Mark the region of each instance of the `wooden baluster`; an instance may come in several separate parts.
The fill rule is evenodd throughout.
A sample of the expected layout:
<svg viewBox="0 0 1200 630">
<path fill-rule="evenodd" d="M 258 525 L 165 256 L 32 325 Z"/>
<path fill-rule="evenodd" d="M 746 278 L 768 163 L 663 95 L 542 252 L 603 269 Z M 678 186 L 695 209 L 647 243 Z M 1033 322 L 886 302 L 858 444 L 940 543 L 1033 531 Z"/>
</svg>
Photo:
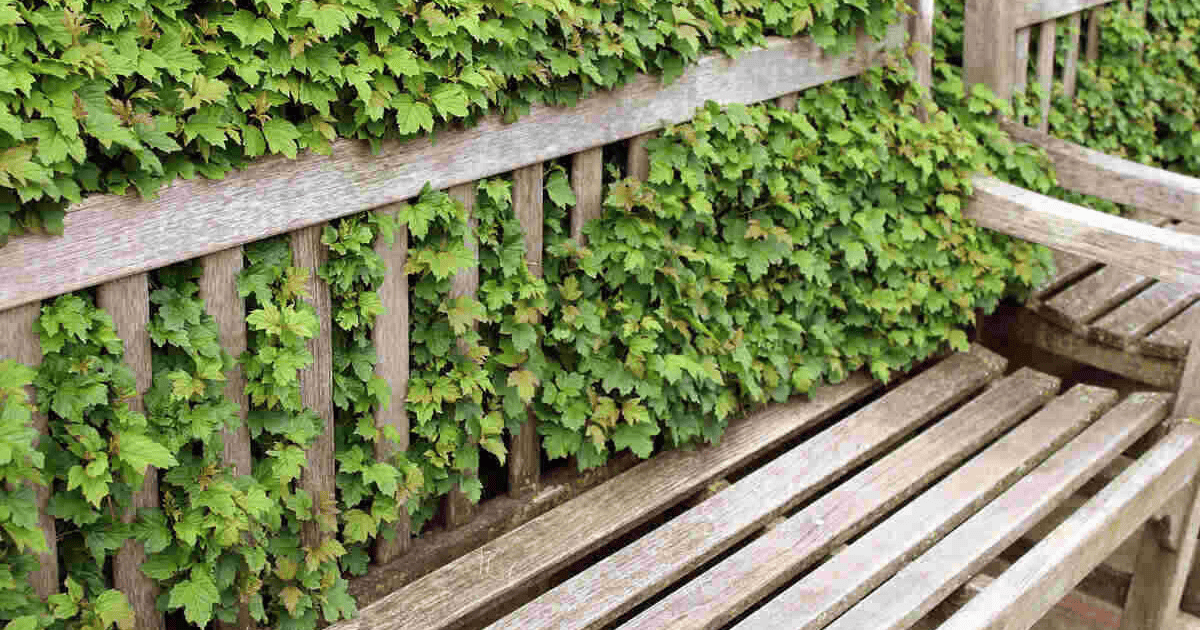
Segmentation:
<svg viewBox="0 0 1200 630">
<path fill-rule="evenodd" d="M 324 430 L 308 448 L 306 465 L 300 477 L 300 487 L 311 496 L 313 504 L 313 520 L 305 523 L 302 529 L 302 545 L 310 549 L 318 547 L 333 534 L 334 529 L 323 529 L 320 524 L 321 519 L 334 519 L 335 515 L 324 510 L 335 501 L 334 423 L 332 391 L 333 371 L 331 329 L 333 324 L 330 293 L 326 282 L 319 277 L 318 270 L 327 260 L 327 252 L 321 241 L 322 225 L 318 224 L 292 232 L 290 238 L 294 267 L 308 270 L 309 276 L 305 287 L 310 297 L 308 301 L 315 310 L 319 329 L 316 335 L 308 341 L 307 346 L 314 359 L 312 364 L 299 372 L 302 405 L 317 415 L 324 422 Z"/>
<path fill-rule="evenodd" d="M 649 156 L 645 146 L 646 142 L 656 136 L 656 132 L 650 132 L 630 139 L 628 145 L 626 176 L 642 181 L 647 181 L 649 176 L 650 168 Z"/>
<path fill-rule="evenodd" d="M 1088 30 L 1085 56 L 1087 61 L 1092 62 L 1097 61 L 1099 57 L 1100 47 L 1100 27 L 1103 14 L 1103 7 L 1098 7 L 1093 9 L 1089 13 L 1088 26 Z"/>
<path fill-rule="evenodd" d="M 523 229 L 527 264 L 531 272 L 538 277 L 542 277 L 543 239 L 543 164 L 537 163 L 513 171 L 513 184 L 512 203 L 518 219 Z M 540 442 L 537 432 L 537 418 L 529 411 L 526 422 L 522 425 L 519 434 L 512 436 L 509 451 L 508 469 L 509 473 L 509 495 L 515 497 L 524 497 L 536 491 L 540 476 Z"/>
<path fill-rule="evenodd" d="M 28 366 L 36 368 L 41 362 L 42 357 L 38 335 L 34 331 L 33 326 L 40 312 L 40 302 L 34 302 L 0 312 L 0 354 L 0 359 L 11 359 Z M 48 505 L 51 493 L 48 479 L 46 485 L 32 484 L 38 511 L 39 524 L 48 545 L 48 551 L 37 555 L 40 566 L 29 578 L 38 597 L 44 599 L 59 591 L 56 529 L 54 518 L 49 514 Z M 48 417 L 34 409 L 32 416 L 32 425 L 40 437 L 48 435 Z M 31 385 L 27 392 L 30 404 L 35 401 L 35 393 Z"/>
<path fill-rule="evenodd" d="M 1010 101 L 1013 91 L 1013 65 L 1008 63 L 997 63 L 996 60 L 1010 60 L 1015 58 L 1015 31 L 1017 4 L 1007 0 L 978 0 L 968 3 L 964 23 L 964 75 L 968 92 L 973 84 L 983 83 L 1001 100 Z"/>
<path fill-rule="evenodd" d="M 450 196 L 465 207 L 469 229 L 463 243 L 472 253 L 475 263 L 469 268 L 459 272 L 453 277 L 450 293 L 450 298 L 467 297 L 474 297 L 478 289 L 479 280 L 478 255 L 479 246 L 476 231 L 477 220 L 475 216 L 476 184 L 472 182 L 453 187 L 448 190 Z M 447 527 L 452 528 L 463 525 L 474 516 L 474 505 L 456 485 L 445 498 L 444 505 Z M 464 340 L 459 339 L 457 345 L 459 352 L 465 354 L 469 349 Z"/>
<path fill-rule="evenodd" d="M 383 260 L 385 268 L 384 280 L 377 292 L 385 310 L 376 318 L 373 333 L 373 340 L 377 355 L 376 374 L 387 382 L 391 389 L 391 401 L 389 407 L 376 409 L 375 425 L 380 431 L 389 426 L 394 427 L 399 436 L 399 442 L 394 442 L 381 436 L 375 441 L 374 454 L 376 460 L 385 462 L 390 461 L 395 452 L 408 450 L 410 429 L 406 409 L 406 403 L 409 373 L 409 289 L 405 268 L 408 244 L 408 230 L 405 225 L 397 230 L 394 241 L 390 246 L 383 237 L 376 240 L 375 250 Z M 379 564 L 387 563 L 405 552 L 410 544 L 411 530 L 408 516 L 401 505 L 401 515 L 394 527 L 395 538 L 389 541 L 382 537 L 375 539 L 375 561 Z M 392 207 L 385 207 L 382 212 L 392 211 Z"/>
<path fill-rule="evenodd" d="M 1068 98 L 1073 98 L 1075 91 L 1077 76 L 1082 23 L 1082 13 L 1076 12 L 1069 17 L 1068 24 L 1068 48 L 1063 73 L 1064 91 Z"/>
<path fill-rule="evenodd" d="M 583 232 L 584 226 L 589 222 L 600 217 L 603 211 L 603 150 L 601 146 L 575 154 L 572 159 L 571 183 L 577 202 L 570 215 L 570 223 L 571 237 L 581 246 L 587 243 Z"/>
<path fill-rule="evenodd" d="M 1015 65 L 1013 78 L 1014 84 L 1014 89 L 1016 93 L 1025 93 L 1028 84 L 1029 58 L 1032 30 L 1029 26 L 1018 30 L 1016 33 L 1015 52 Z"/>
<path fill-rule="evenodd" d="M 1042 132 L 1048 132 L 1049 126 L 1049 114 L 1051 106 L 1051 95 L 1053 87 L 1053 78 L 1056 28 L 1056 21 L 1052 19 L 1041 23 L 1039 30 L 1039 45 L 1037 70 L 1039 83 L 1044 90 L 1040 104 L 1041 117 L 1039 127 Z"/>
<path fill-rule="evenodd" d="M 922 86 L 928 91 L 932 89 L 932 56 L 933 36 L 934 0 L 908 0 L 908 4 L 914 11 L 916 15 L 911 16 L 909 28 L 910 44 L 913 48 L 910 58 L 915 70 L 917 83 Z M 922 105 L 916 113 L 923 122 L 928 119 L 928 113 Z"/>
<path fill-rule="evenodd" d="M 777 107 L 789 111 L 794 111 L 798 102 L 798 93 L 789 93 L 791 94 L 786 94 L 777 98 L 775 103 Z"/>
<path fill-rule="evenodd" d="M 152 380 L 152 364 L 151 343 L 147 328 L 149 321 L 149 279 L 147 273 L 141 273 L 100 285 L 97 290 L 98 306 L 111 314 L 117 335 L 122 339 L 124 347 L 124 362 L 134 374 L 136 394 L 127 400 L 130 410 L 145 413 L 143 395 L 150 388 Z M 114 586 L 126 596 L 136 617 L 136 625 L 139 630 L 162 630 L 165 626 L 164 616 L 155 608 L 159 590 L 155 582 L 139 570 L 147 559 L 142 542 L 127 539 L 113 560 Z M 147 466 L 142 487 L 132 494 L 132 507 L 121 515 L 122 522 L 129 523 L 133 521 L 138 509 L 159 507 L 157 470 Z"/>
<path fill-rule="evenodd" d="M 246 313 L 243 298 L 238 294 L 236 280 L 243 267 L 243 252 L 240 246 L 202 257 L 203 273 L 199 281 L 199 296 L 205 303 L 206 310 L 217 322 L 220 345 L 236 360 L 247 349 Z M 234 429 L 222 428 L 223 452 L 223 462 L 232 469 L 235 476 L 252 475 L 251 440 L 245 421 L 249 405 L 248 397 L 245 392 L 245 378 L 239 362 L 233 367 L 226 375 L 224 394 L 227 399 L 237 405 L 242 424 Z"/>
</svg>

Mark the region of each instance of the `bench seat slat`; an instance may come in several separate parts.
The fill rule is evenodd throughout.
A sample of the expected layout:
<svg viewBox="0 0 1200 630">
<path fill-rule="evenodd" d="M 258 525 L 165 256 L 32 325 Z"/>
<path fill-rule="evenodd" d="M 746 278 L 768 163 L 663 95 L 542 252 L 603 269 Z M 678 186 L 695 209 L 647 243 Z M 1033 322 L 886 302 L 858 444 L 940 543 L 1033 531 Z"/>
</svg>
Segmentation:
<svg viewBox="0 0 1200 630">
<path fill-rule="evenodd" d="M 1096 321 L 1093 327 L 1093 333 L 1103 342 L 1120 347 L 1130 347 L 1147 334 L 1180 313 L 1200 297 L 1200 289 L 1172 283 L 1156 283 L 1155 285 L 1121 304 L 1111 312 Z"/>
<path fill-rule="evenodd" d="M 759 600 L 787 582 L 833 548 L 869 526 L 877 518 L 906 499 L 1045 403 L 1059 388 L 1059 379 L 1022 368 L 845 482 L 649 608 L 621 628 L 715 628 L 729 622 Z"/>
<path fill-rule="evenodd" d="M 903 630 L 932 610 L 937 604 L 1068 498 L 1086 482 L 1165 417 L 1169 409 L 1170 396 L 1166 394 L 1136 394 L 1129 397 L 1023 478 L 828 626 L 827 630 L 858 630 L 869 627 L 875 630 Z"/>
<path fill-rule="evenodd" d="M 1114 390 L 1085 385 L 1077 385 L 907 505 L 794 585 L 772 599 L 736 627 L 745 629 L 766 630 L 777 628 L 792 630 L 819 630 L 885 580 L 906 562 L 921 553 L 1055 451 L 1077 435 L 1116 403 L 1117 395 Z"/>
<path fill-rule="evenodd" d="M 1051 250 L 1056 270 L 1055 276 L 1044 285 L 1036 290 L 1032 296 L 1035 303 L 1045 299 L 1082 277 L 1101 267 L 1101 263 L 1089 258 L 1069 253 L 1059 250 Z M 1164 226 L 1171 220 L 1167 217 L 1135 208 L 1128 218 L 1156 226 Z"/>
<path fill-rule="evenodd" d="M 1123 541 L 1187 484 L 1195 473 L 1200 452 L 1200 426 L 1181 422 L 1155 447 L 1086 504 L 1073 516 L 1005 572 L 982 593 L 961 609 L 942 626 L 942 630 L 990 630 L 1027 628 L 1068 592 Z"/>
<path fill-rule="evenodd" d="M 683 575 L 755 531 L 771 519 L 802 502 L 862 462 L 875 455 L 960 402 L 998 376 L 1000 362 L 978 347 L 973 354 L 963 353 L 952 356 L 896 388 L 878 400 L 803 443 L 706 501 L 577 575 L 491 627 L 495 630 L 541 627 L 560 629 L 593 628 L 607 624 Z"/>
<path fill-rule="evenodd" d="M 1200 330 L 1200 302 L 1193 305 L 1149 335 L 1142 341 L 1140 346 L 1146 353 L 1173 359 L 1183 359 L 1187 354 L 1188 348 L 1196 330 Z"/>
<path fill-rule="evenodd" d="M 1093 321 L 1150 286 L 1154 281 L 1146 276 L 1130 273 L 1119 268 L 1111 266 L 1105 266 L 1082 280 L 1068 287 L 1054 297 L 1042 304 L 1038 311 L 1056 323 L 1073 330 L 1084 328 Z"/>
<path fill-rule="evenodd" d="M 772 406 L 730 426 L 719 444 L 693 451 L 673 451 L 660 454 L 629 471 L 539 517 L 364 608 L 356 618 L 330 627 L 337 630 L 389 630 L 456 627 L 493 601 L 519 588 L 522 584 L 577 559 L 667 509 L 729 471 L 751 460 L 754 456 L 831 417 L 874 391 L 879 384 L 864 374 L 856 374 L 839 384 L 817 389 L 810 398 Z"/>
</svg>

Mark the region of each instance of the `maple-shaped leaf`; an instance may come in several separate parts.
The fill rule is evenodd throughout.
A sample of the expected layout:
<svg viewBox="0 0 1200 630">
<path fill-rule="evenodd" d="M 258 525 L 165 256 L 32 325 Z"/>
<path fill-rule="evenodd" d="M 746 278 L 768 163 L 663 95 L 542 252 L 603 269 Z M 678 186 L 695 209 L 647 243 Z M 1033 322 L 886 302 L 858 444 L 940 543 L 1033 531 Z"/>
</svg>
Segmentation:
<svg viewBox="0 0 1200 630">
<path fill-rule="evenodd" d="M 343 516 L 344 523 L 342 532 L 346 541 L 351 542 L 365 542 L 375 535 L 378 530 L 378 524 L 374 517 L 362 510 L 354 509 L 346 512 Z"/>
<path fill-rule="evenodd" d="M 297 155 L 298 148 L 296 140 L 302 137 L 298 129 L 290 122 L 282 118 L 273 118 L 262 124 L 262 131 L 269 147 L 272 152 L 279 153 L 294 159 Z"/>
<path fill-rule="evenodd" d="M 246 321 L 249 327 L 253 330 L 260 330 L 276 336 L 280 335 L 282 331 L 283 321 L 281 312 L 273 303 L 266 303 L 262 307 L 253 311 L 247 316 Z"/>
<path fill-rule="evenodd" d="M 114 625 L 121 630 L 132 630 L 135 626 L 135 615 L 124 595 L 119 591 L 111 589 L 102 592 L 95 598 L 93 606 L 96 613 L 100 618 L 103 627 L 107 628 Z"/>
<path fill-rule="evenodd" d="M 179 463 L 166 447 L 147 436 L 137 433 L 127 431 L 120 434 L 116 437 L 119 458 L 139 473 L 143 473 L 148 465 L 158 468 L 167 468 L 175 466 Z"/>
<path fill-rule="evenodd" d="M 568 207 L 573 206 L 578 202 L 566 175 L 560 170 L 554 170 L 546 183 L 546 192 L 554 203 L 563 207 Z"/>
<path fill-rule="evenodd" d="M 461 335 L 473 327 L 476 322 L 485 320 L 487 316 L 486 310 L 480 302 L 468 296 L 463 296 L 446 301 L 446 313 L 452 329 L 457 334 Z"/>
<path fill-rule="evenodd" d="M 519 396 L 522 401 L 528 403 L 532 401 L 536 393 L 536 389 L 539 382 L 538 377 L 531 371 L 522 369 L 510 372 L 507 381 L 508 385 L 516 388 Z"/>
<path fill-rule="evenodd" d="M 183 609 L 185 617 L 189 623 L 203 628 L 212 618 L 213 607 L 220 601 L 220 594 L 211 574 L 207 568 L 201 567 L 194 567 L 191 572 L 189 578 L 182 580 L 170 589 L 168 603 L 168 609 Z"/>
<path fill-rule="evenodd" d="M 659 434 L 660 428 L 656 423 L 621 424 L 612 432 L 612 438 L 615 448 L 619 450 L 627 448 L 640 458 L 647 458 L 652 454 L 654 446 L 653 437 Z"/>
<path fill-rule="evenodd" d="M 302 599 L 308 597 L 299 589 L 293 585 L 288 585 L 279 592 L 280 599 L 291 616 L 296 617 L 299 606 Z"/>
<path fill-rule="evenodd" d="M 398 131 L 403 134 L 413 134 L 422 131 L 432 131 L 434 127 L 434 120 L 432 111 L 428 105 L 423 102 L 416 102 L 409 94 L 400 94 L 393 98 L 391 105 L 395 112 Z M 425 232 L 421 232 L 416 238 L 422 238 Z"/>
<path fill-rule="evenodd" d="M 204 104 L 224 102 L 229 94 L 229 87 L 225 82 L 218 79 L 206 77 L 202 74 L 197 74 L 192 83 L 192 91 L 190 95 L 184 88 L 179 88 L 185 110 L 199 107 Z"/>
<path fill-rule="evenodd" d="M 468 115 L 468 100 L 465 91 L 461 85 L 452 83 L 444 83 L 433 90 L 431 94 L 431 100 L 443 118 L 448 119 L 455 117 L 464 117 Z"/>
</svg>

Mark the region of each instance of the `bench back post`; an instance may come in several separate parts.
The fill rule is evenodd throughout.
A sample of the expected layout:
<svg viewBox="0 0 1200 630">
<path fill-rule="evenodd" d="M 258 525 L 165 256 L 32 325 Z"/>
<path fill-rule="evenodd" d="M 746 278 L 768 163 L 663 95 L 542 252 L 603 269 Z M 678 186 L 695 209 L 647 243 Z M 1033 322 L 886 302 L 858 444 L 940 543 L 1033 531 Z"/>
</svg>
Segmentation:
<svg viewBox="0 0 1200 630">
<path fill-rule="evenodd" d="M 964 19 L 964 78 L 968 92 L 974 84 L 981 83 L 989 87 L 996 96 L 1005 101 L 1010 100 L 1013 94 L 1015 46 L 1015 28 L 1018 5 L 1010 0 L 967 0 Z"/>
</svg>

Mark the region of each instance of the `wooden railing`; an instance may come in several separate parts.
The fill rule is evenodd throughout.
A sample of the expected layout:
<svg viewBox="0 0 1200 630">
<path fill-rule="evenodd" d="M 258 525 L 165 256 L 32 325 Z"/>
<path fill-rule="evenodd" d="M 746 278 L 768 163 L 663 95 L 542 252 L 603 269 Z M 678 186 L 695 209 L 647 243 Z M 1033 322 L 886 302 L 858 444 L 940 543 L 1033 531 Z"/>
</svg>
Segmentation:
<svg viewBox="0 0 1200 630">
<path fill-rule="evenodd" d="M 199 292 L 220 330 L 220 344 L 234 357 L 246 350 L 245 305 L 235 286 L 243 261 L 241 245 L 287 232 L 296 266 L 309 270 L 308 290 L 321 330 L 307 345 L 315 361 L 299 375 L 304 406 L 325 420 L 325 430 L 310 447 L 300 483 L 314 497 L 333 496 L 335 476 L 330 293 L 317 272 L 327 257 L 320 240 L 322 226 L 333 218 L 380 209 L 417 195 L 426 185 L 445 190 L 470 208 L 476 179 L 512 172 L 514 208 L 525 230 L 527 259 L 534 273 L 541 273 L 543 161 L 573 155 L 571 179 L 578 202 L 571 215 L 571 235 L 582 240 L 582 226 L 601 211 L 602 145 L 629 140 L 629 172 L 645 176 L 649 166 L 642 144 L 647 134 L 668 124 L 685 121 L 707 100 L 730 104 L 759 102 L 860 73 L 904 45 L 905 25 L 896 25 L 880 43 L 863 37 L 855 52 L 834 56 L 823 53 L 810 39 L 780 40 L 732 59 L 718 54 L 703 58 L 669 86 L 652 77 L 640 77 L 624 87 L 592 97 L 572 109 L 537 107 L 519 121 L 508 125 L 493 115 L 472 128 L 439 132 L 437 138 L 385 143 L 376 155 L 363 142 L 337 141 L 328 157 L 307 153 L 294 160 L 266 158 L 222 181 L 178 181 L 151 200 L 112 196 L 95 196 L 68 210 L 62 236 L 16 238 L 0 250 L 0 356 L 36 366 L 42 358 L 33 326 L 41 300 L 86 287 L 97 287 L 98 304 L 112 315 L 138 390 L 130 405 L 139 409 L 151 380 L 149 271 L 199 256 L 204 267 Z M 376 245 L 387 267 L 379 294 L 386 310 L 375 322 L 374 339 L 378 355 L 377 374 L 391 385 L 394 401 L 405 401 L 409 367 L 409 289 L 406 275 L 407 233 L 402 229 L 393 245 Z M 596 476 L 565 484 L 558 499 L 534 496 L 543 481 L 534 417 L 511 444 L 508 462 L 509 491 L 505 511 L 486 514 L 487 524 L 468 536 L 447 536 L 445 547 L 465 551 L 587 486 Z M 139 542 L 129 541 L 114 558 L 115 586 L 128 596 L 141 628 L 164 628 L 163 615 L 155 610 L 155 584 L 138 570 L 145 557 Z M 46 512 L 50 489 L 37 488 L 42 528 L 51 547 L 33 581 L 43 598 L 59 590 L 54 521 Z M 249 474 L 252 465 L 249 433 L 244 425 L 224 432 L 223 460 L 237 474 Z M 382 566 L 407 553 L 410 539 L 408 524 L 402 524 L 394 541 L 377 544 L 373 562 Z M 459 493 L 452 493 L 443 509 L 448 527 L 468 528 L 475 508 Z M 376 424 L 394 426 L 403 437 L 410 431 L 403 403 L 377 413 Z M 224 393 L 247 414 L 244 378 L 237 369 L 229 375 Z M 133 507 L 158 506 L 157 476 L 150 471 Z M 478 287 L 478 268 L 460 273 L 452 282 L 455 295 L 471 295 Z M 315 546 L 325 534 L 313 524 L 303 530 L 304 545 Z M 381 442 L 374 456 L 386 459 L 398 445 Z M 925 10 L 919 31 L 929 37 L 931 10 Z M 426 562 L 435 562 L 447 552 L 424 548 Z M 47 435 L 47 419 L 39 415 L 36 430 Z M 382 595 L 358 590 L 366 599 Z"/>
</svg>

